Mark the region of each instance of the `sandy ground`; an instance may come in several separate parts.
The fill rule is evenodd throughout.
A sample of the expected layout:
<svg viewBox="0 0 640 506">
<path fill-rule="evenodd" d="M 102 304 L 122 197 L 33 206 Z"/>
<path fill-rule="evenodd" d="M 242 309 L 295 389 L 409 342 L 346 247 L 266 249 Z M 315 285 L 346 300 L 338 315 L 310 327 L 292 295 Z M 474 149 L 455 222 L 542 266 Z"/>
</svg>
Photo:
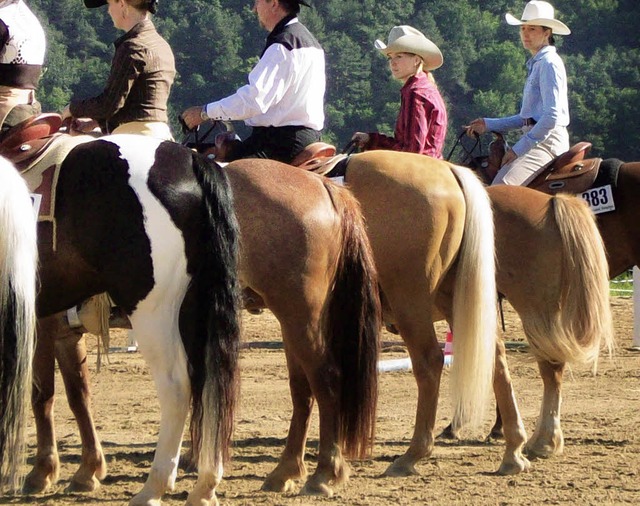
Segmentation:
<svg viewBox="0 0 640 506">
<path fill-rule="evenodd" d="M 614 360 L 603 358 L 596 378 L 586 369 L 574 369 L 565 377 L 562 421 L 565 438 L 565 454 L 551 459 L 534 461 L 530 472 L 505 478 L 494 474 L 503 453 L 503 443 L 486 443 L 473 434 L 460 443 L 438 442 L 434 454 L 419 465 L 421 475 L 397 480 L 380 476 L 392 460 L 406 450 L 412 431 L 417 391 L 411 371 L 382 373 L 374 457 L 355 463 L 349 483 L 336 489 L 334 498 L 313 498 L 260 492 L 263 477 L 274 467 L 284 443 L 291 409 L 285 363 L 278 324 L 268 311 L 256 317 L 245 313 L 241 403 L 236 423 L 233 459 L 217 492 L 222 505 L 290 505 L 313 504 L 360 505 L 470 504 L 640 504 L 640 353 L 631 351 L 632 308 L 630 299 L 616 298 L 613 303 L 618 348 Z M 142 487 L 152 460 L 158 429 L 158 403 L 150 376 L 140 353 L 112 353 L 109 364 L 92 377 L 94 413 L 107 457 L 109 472 L 100 489 L 89 495 L 65 493 L 65 488 L 79 461 L 80 447 L 75 422 L 67 406 L 60 376 L 57 380 L 56 423 L 62 466 L 59 484 L 44 496 L 0 498 L 0 504 L 45 504 L 51 506 L 83 504 L 124 505 Z M 509 352 L 509 362 L 521 410 L 528 433 L 532 434 L 539 408 L 542 387 L 537 370 L 525 348 L 513 346 Z M 165 496 L 164 505 L 183 504 L 196 478 L 180 470 L 175 491 Z M 507 305 L 505 338 L 512 344 L 524 340 L 519 321 Z M 436 428 L 439 432 L 448 422 L 449 412 L 448 378 L 445 372 Z M 316 412 L 311 428 L 307 459 L 310 470 L 314 469 L 318 435 Z M 400 342 L 383 352 L 383 360 L 407 356 Z M 126 345 L 126 333 L 113 330 L 113 347 Z M 32 423 L 28 435 L 30 457 L 35 452 L 35 430 Z M 95 338 L 87 335 L 92 366 L 95 371 Z M 490 429 L 493 407 L 490 403 L 484 430 Z M 393 341 L 399 338 L 384 332 L 383 341 Z"/>
</svg>

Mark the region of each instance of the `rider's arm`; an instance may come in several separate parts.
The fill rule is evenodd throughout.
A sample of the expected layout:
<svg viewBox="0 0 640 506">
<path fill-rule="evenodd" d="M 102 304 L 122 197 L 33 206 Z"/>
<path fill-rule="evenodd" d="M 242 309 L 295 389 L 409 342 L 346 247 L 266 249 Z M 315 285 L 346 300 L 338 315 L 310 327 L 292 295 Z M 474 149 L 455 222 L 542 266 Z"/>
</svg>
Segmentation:
<svg viewBox="0 0 640 506">
<path fill-rule="evenodd" d="M 262 57 L 249 74 L 248 84 L 240 88 L 232 95 L 206 105 L 206 112 L 209 118 L 216 120 L 244 120 L 267 113 L 272 107 L 280 101 L 290 85 L 295 72 L 293 59 L 290 51 L 280 44 L 272 44 L 267 49 Z"/>
<path fill-rule="evenodd" d="M 144 57 L 126 44 L 122 44 L 116 51 L 112 64 L 110 74 L 105 88 L 102 93 L 95 97 L 87 99 L 72 99 L 70 103 L 70 111 L 74 117 L 86 117 L 95 119 L 102 122 L 112 117 L 124 106 L 130 91 L 134 83 L 142 73 L 145 64 Z"/>
</svg>

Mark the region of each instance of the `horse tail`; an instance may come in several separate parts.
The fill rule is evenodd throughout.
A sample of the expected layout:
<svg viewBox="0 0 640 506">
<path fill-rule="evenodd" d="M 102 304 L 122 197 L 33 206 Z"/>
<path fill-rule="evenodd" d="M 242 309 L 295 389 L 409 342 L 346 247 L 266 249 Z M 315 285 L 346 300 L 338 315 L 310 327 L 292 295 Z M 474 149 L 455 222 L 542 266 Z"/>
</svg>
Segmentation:
<svg viewBox="0 0 640 506">
<path fill-rule="evenodd" d="M 456 166 L 451 167 L 459 182 L 466 202 L 464 233 L 457 261 L 457 268 L 453 299 L 452 320 L 454 359 L 451 371 L 451 384 L 454 407 L 454 419 L 466 420 L 477 426 L 482 421 L 493 377 L 497 333 L 496 280 L 493 212 L 487 192 L 476 176 L 468 169 Z"/>
<path fill-rule="evenodd" d="M 604 246 L 593 214 L 582 199 L 569 195 L 557 194 L 551 200 L 546 219 L 554 221 L 560 235 L 562 247 L 560 271 L 560 282 L 561 290 L 555 311 L 532 319 L 525 328 L 533 353 L 537 358 L 554 363 L 592 363 L 595 371 L 601 344 L 611 353 L 613 349 L 613 331 L 609 295 L 609 270 Z"/>
<path fill-rule="evenodd" d="M 234 211 L 229 182 L 221 167 L 194 152 L 192 158 L 193 171 L 203 193 L 203 204 L 206 216 L 201 240 L 204 246 L 204 251 L 192 280 L 198 312 L 197 322 L 192 322 L 198 329 L 197 343 L 189 351 L 189 370 L 192 392 L 192 411 L 191 430 L 193 461 L 198 463 L 199 469 L 212 469 L 217 472 L 224 461 L 228 460 L 231 441 L 239 378 L 238 366 L 240 331 L 240 294 L 237 270 L 239 228 Z"/>
<path fill-rule="evenodd" d="M 339 377 L 340 404 L 338 425 L 344 452 L 348 456 L 362 458 L 370 452 L 373 444 L 377 399 L 377 363 L 379 352 L 379 333 L 381 326 L 381 314 L 377 274 L 359 203 L 348 190 L 325 180 L 324 184 L 333 202 L 341 223 L 340 252 L 329 297 L 324 309 L 323 322 L 324 334 Z"/>
<path fill-rule="evenodd" d="M 0 158 L 0 390 L 0 493 L 6 485 L 14 491 L 20 489 L 20 469 L 24 462 L 25 447 L 24 434 L 26 411 L 30 397 L 35 334 L 36 313 L 35 309 L 37 254 L 36 231 L 36 219 L 25 182 L 6 159 Z"/>
</svg>

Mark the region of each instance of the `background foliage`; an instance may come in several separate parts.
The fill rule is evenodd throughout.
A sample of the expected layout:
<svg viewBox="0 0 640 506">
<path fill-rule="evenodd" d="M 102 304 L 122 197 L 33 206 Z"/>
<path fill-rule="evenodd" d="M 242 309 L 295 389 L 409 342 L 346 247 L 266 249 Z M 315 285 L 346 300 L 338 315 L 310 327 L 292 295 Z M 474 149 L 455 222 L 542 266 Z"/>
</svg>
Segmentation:
<svg viewBox="0 0 640 506">
<path fill-rule="evenodd" d="M 328 87 L 326 101 L 327 122 L 324 139 L 343 148 L 355 130 L 392 132 L 399 105 L 399 84 L 391 79 L 385 59 L 372 47 L 375 39 L 385 40 L 392 25 L 409 24 L 421 30 L 441 48 L 446 62 L 434 74 L 448 106 L 450 121 L 447 143 L 450 147 L 466 122 L 478 116 L 498 116 L 517 112 L 525 77 L 526 52 L 521 47 L 517 28 L 504 23 L 505 11 L 520 17 L 525 0 L 312 0 L 315 9 L 302 8 L 301 19 L 320 40 L 327 54 Z M 571 27 L 573 35 L 555 38 L 569 75 L 572 141 L 592 141 L 594 155 L 633 160 L 640 160 L 640 39 L 636 25 L 640 12 L 639 0 L 554 0 L 558 18 Z M 170 99 L 170 111 L 174 132 L 178 132 L 176 117 L 187 107 L 224 97 L 243 84 L 263 47 L 265 35 L 251 11 L 253 0 L 161 0 L 154 22 L 162 35 L 168 40 L 175 52 L 178 74 Z M 99 92 L 105 84 L 113 51 L 112 43 L 121 33 L 114 28 L 105 8 L 87 10 L 81 0 L 26 0 L 42 21 L 48 36 L 47 69 L 42 80 L 38 95 L 45 111 L 61 111 L 72 96 L 91 96 Z"/>
</svg>

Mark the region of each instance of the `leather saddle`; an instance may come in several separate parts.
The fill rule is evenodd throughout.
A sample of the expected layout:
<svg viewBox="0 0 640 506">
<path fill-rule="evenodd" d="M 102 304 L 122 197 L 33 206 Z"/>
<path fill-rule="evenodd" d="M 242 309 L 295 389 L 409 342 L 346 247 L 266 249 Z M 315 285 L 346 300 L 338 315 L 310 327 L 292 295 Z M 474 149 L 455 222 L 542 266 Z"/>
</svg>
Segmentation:
<svg viewBox="0 0 640 506">
<path fill-rule="evenodd" d="M 290 163 L 290 165 L 322 175 L 329 173 L 340 160 L 344 159 L 347 155 L 336 155 L 336 148 L 329 144 L 322 142 L 315 142 L 306 146 Z M 215 136 L 214 146 L 206 150 L 204 154 L 212 157 L 219 162 L 225 162 L 233 151 L 236 145 L 239 141 L 235 138 L 235 132 L 224 132 Z"/>
<path fill-rule="evenodd" d="M 9 129 L 0 141 L 0 155 L 12 162 L 19 172 L 22 172 L 45 151 L 53 141 L 56 133 L 62 125 L 62 118 L 59 114 L 51 113 L 44 113 L 27 119 Z"/>
<path fill-rule="evenodd" d="M 555 194 L 561 192 L 575 194 L 582 193 L 592 186 L 597 177 L 602 159 L 598 158 L 586 159 L 585 157 L 593 144 L 586 142 L 580 142 L 575 144 L 566 152 L 558 156 L 545 165 L 537 176 L 526 186 L 548 194 Z M 496 134 L 496 139 L 490 144 L 490 154 L 486 162 L 485 172 L 489 176 L 491 170 L 499 167 L 506 148 L 506 143 L 500 134 Z"/>
</svg>

